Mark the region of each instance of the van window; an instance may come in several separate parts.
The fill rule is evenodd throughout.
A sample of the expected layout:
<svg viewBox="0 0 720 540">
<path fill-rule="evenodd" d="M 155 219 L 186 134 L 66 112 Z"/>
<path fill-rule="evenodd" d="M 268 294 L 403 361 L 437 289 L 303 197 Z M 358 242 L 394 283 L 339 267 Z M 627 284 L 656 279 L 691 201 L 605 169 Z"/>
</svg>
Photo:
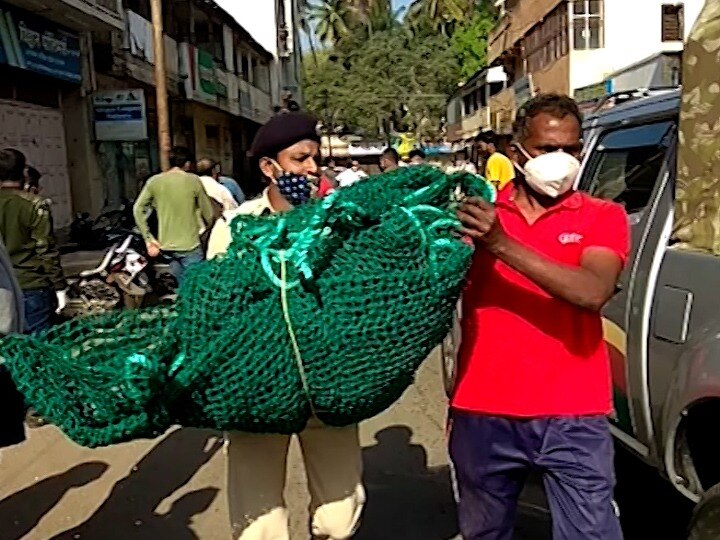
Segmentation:
<svg viewBox="0 0 720 540">
<path fill-rule="evenodd" d="M 592 153 L 581 184 L 582 189 L 597 197 L 614 201 L 623 205 L 629 215 L 640 212 L 648 205 L 669 149 L 673 143 L 675 131 L 675 124 L 672 120 L 645 125 L 623 128 L 609 132 L 602 136 Z"/>
</svg>

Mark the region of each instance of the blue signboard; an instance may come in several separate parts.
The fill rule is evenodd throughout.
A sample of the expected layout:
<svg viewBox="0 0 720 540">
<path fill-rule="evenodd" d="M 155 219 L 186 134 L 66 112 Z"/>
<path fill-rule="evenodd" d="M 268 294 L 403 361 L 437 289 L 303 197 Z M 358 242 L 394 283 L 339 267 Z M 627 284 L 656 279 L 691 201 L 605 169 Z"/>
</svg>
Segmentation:
<svg viewBox="0 0 720 540">
<path fill-rule="evenodd" d="M 96 141 L 135 141 L 146 140 L 148 136 L 146 116 L 146 106 L 144 92 L 140 89 L 97 92 L 93 97 L 94 118 Z"/>
<path fill-rule="evenodd" d="M 70 82 L 80 83 L 82 79 L 82 70 L 80 44 L 78 36 L 47 20 L 4 5 L 0 3 L 0 64 L 5 64 Z"/>
</svg>

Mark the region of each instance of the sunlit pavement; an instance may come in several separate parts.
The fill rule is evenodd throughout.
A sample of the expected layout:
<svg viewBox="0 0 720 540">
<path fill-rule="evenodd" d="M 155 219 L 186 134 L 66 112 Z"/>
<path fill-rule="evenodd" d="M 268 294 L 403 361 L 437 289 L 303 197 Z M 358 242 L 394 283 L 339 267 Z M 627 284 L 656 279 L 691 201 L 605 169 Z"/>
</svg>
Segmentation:
<svg viewBox="0 0 720 540">
<path fill-rule="evenodd" d="M 58 430 L 50 426 L 30 431 L 29 442 L 0 453 L 0 540 L 98 539 L 107 540 L 206 539 L 229 539 L 225 500 L 223 443 L 216 433 L 193 430 L 175 430 L 157 441 L 141 441 L 98 450 L 83 449 L 68 441 Z M 446 451 L 445 428 L 446 404 L 441 380 L 439 358 L 434 355 L 424 365 L 414 386 L 408 390 L 401 401 L 384 414 L 362 425 L 366 484 L 369 498 L 363 524 L 356 538 L 363 540 L 443 540 L 459 538 Z M 621 457 L 619 499 L 622 506 L 627 538 L 649 538 L 641 533 L 651 528 L 663 531 L 662 538 L 682 538 L 689 506 L 654 473 L 630 458 Z M 516 539 L 539 540 L 549 539 L 550 520 L 538 481 L 530 484 L 522 498 Z M 293 447 L 286 497 L 291 508 L 293 539 L 307 539 L 308 503 L 297 447 Z M 651 498 L 662 511 L 646 515 L 639 514 L 639 497 Z"/>
</svg>

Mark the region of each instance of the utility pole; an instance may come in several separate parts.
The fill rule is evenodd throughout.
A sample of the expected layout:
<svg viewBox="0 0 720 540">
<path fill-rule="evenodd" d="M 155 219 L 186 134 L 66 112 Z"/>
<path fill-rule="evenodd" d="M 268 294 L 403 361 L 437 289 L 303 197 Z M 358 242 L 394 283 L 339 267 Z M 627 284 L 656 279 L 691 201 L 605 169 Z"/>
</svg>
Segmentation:
<svg viewBox="0 0 720 540">
<path fill-rule="evenodd" d="M 329 102 L 329 94 L 328 90 L 323 90 L 323 97 L 325 117 L 325 132 L 327 133 L 328 143 L 328 158 L 332 160 L 334 158 L 333 153 L 333 142 L 332 138 L 334 131 L 334 114 L 330 111 Z"/>
<path fill-rule="evenodd" d="M 171 142 L 166 69 L 165 62 L 165 52 L 163 30 L 162 0 L 150 0 L 153 31 L 155 66 L 156 105 L 157 113 L 159 149 L 161 167 L 164 172 L 170 168 L 170 158 Z"/>
</svg>

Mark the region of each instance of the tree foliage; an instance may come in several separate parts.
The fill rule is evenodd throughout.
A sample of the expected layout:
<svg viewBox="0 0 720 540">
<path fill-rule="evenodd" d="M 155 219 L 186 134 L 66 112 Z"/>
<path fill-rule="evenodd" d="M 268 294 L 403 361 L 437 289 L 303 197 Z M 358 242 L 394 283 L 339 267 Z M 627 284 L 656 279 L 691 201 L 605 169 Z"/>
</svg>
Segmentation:
<svg viewBox="0 0 720 540">
<path fill-rule="evenodd" d="M 407 19 L 411 23 L 421 21 L 425 24 L 429 22 L 432 28 L 437 31 L 444 34 L 452 30 L 454 25 L 465 20 L 469 13 L 472 13 L 475 8 L 476 0 L 416 0 L 411 4 Z"/>
<path fill-rule="evenodd" d="M 496 22 L 496 16 L 494 12 L 486 3 L 474 9 L 472 17 L 457 26 L 451 37 L 452 48 L 458 60 L 461 78 L 466 81 L 478 71 L 487 65 L 487 57 L 488 37 Z"/>
<path fill-rule="evenodd" d="M 306 58 L 304 89 L 308 108 L 322 118 L 327 127 L 340 128 L 370 137 L 387 137 L 393 131 L 413 131 L 424 140 L 440 138 L 447 100 L 461 81 L 484 66 L 488 33 L 494 23 L 494 13 L 488 9 L 473 8 L 473 0 L 418 0 L 402 23 L 392 10 L 390 0 L 347 0 L 341 9 L 335 0 L 328 0 L 335 10 L 344 9 L 344 26 L 348 32 L 340 32 L 339 26 L 331 33 L 324 26 L 315 30 L 327 40 L 331 34 L 335 37 L 330 45 L 318 53 L 316 59 Z M 463 18 L 456 18 L 458 6 L 470 7 Z"/>
</svg>

